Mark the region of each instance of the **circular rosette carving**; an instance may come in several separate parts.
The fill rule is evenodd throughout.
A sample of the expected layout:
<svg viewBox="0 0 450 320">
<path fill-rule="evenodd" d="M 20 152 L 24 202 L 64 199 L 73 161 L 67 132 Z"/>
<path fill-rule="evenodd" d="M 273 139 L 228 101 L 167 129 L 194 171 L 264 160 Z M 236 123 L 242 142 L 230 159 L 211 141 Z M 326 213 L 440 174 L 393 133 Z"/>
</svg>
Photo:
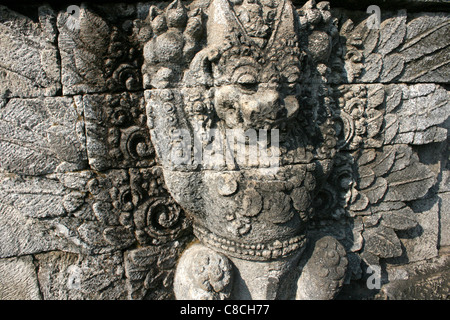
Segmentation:
<svg viewBox="0 0 450 320">
<path fill-rule="evenodd" d="M 124 154 L 128 155 L 135 160 L 144 160 L 152 158 L 154 155 L 155 151 L 148 134 L 145 130 L 139 127 L 132 127 L 122 131 L 121 149 Z"/>
<path fill-rule="evenodd" d="M 141 89 L 142 87 L 140 80 L 140 74 L 139 70 L 135 67 L 131 65 L 127 64 L 122 64 L 115 70 L 113 74 L 113 78 L 116 83 L 123 85 L 129 90 L 132 91 Z"/>
<path fill-rule="evenodd" d="M 263 209 L 261 214 L 262 220 L 268 221 L 275 224 L 281 224 L 285 223 L 289 221 L 294 217 L 295 213 L 291 205 L 291 197 L 282 192 L 271 192 L 273 193 L 268 193 L 263 196 Z"/>
<path fill-rule="evenodd" d="M 291 196 L 293 207 L 297 210 L 302 221 L 307 221 L 310 214 L 311 204 L 312 203 L 310 191 L 309 191 L 304 187 L 299 187 L 301 188 L 297 188 L 292 191 Z"/>
<path fill-rule="evenodd" d="M 242 207 L 243 205 L 243 212 L 242 214 L 246 217 L 254 217 L 258 215 L 261 211 L 263 203 L 263 201 L 262 197 L 257 191 L 253 189 L 245 190 Z"/>
<path fill-rule="evenodd" d="M 148 237 L 159 242 L 166 242 L 174 240 L 180 237 L 190 225 L 180 207 L 169 199 L 159 199 L 146 202 L 135 212 L 135 224 L 137 229 L 138 241 L 148 243 Z"/>
</svg>

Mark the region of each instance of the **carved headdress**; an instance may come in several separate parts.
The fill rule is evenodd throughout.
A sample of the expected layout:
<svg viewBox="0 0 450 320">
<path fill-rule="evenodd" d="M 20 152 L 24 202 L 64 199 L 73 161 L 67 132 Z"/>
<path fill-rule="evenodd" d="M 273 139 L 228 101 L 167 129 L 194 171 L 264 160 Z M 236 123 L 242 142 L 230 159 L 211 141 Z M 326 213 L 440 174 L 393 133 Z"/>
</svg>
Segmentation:
<svg viewBox="0 0 450 320">
<path fill-rule="evenodd" d="M 191 70 L 188 74 L 187 81 L 189 85 L 198 84 L 204 79 L 213 80 L 208 77 L 199 77 L 199 72 L 209 70 L 204 67 L 205 58 L 213 62 L 214 85 L 235 84 L 250 85 L 256 83 L 282 82 L 287 83 L 295 83 L 299 81 L 301 54 L 296 28 L 297 24 L 296 13 L 291 2 L 284 0 L 258 1 L 246 0 L 242 1 L 214 0 L 209 7 L 209 16 L 207 26 L 207 48 L 199 53 L 191 66 Z M 189 81 L 194 77 L 197 81 Z"/>
</svg>

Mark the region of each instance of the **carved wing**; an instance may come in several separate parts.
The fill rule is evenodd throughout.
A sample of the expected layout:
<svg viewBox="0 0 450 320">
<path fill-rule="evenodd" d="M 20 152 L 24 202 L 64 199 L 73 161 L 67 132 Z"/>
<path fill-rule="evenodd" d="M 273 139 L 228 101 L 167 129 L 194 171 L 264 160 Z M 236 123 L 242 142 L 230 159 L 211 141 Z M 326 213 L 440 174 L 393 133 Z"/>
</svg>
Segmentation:
<svg viewBox="0 0 450 320">
<path fill-rule="evenodd" d="M 337 155 L 334 168 L 324 187 L 318 194 L 315 229 L 333 234 L 345 244 L 349 255 L 350 279 L 360 279 L 365 266 L 380 265 L 380 259 L 415 261 L 426 258 L 431 253 L 419 252 L 418 247 L 427 247 L 436 231 L 425 222 L 423 215 L 437 213 L 438 197 L 428 191 L 437 184 L 440 170 L 439 160 L 430 155 L 435 148 L 443 148 L 447 140 L 446 122 L 450 114 L 449 93 L 443 86 L 428 83 L 448 82 L 448 39 L 442 40 L 449 27 L 448 15 L 434 14 L 420 14 L 408 20 L 405 12 L 399 12 L 396 16 L 387 18 L 382 23 L 380 29 L 369 29 L 366 19 L 356 26 L 343 14 L 340 32 L 347 45 L 342 53 L 343 60 L 335 65 L 329 80 L 334 81 L 336 74 L 345 75 L 349 84 L 334 88 L 335 100 L 339 106 L 335 111 L 336 128 L 339 138 Z"/>
<path fill-rule="evenodd" d="M 61 53 L 63 94 L 70 95 L 82 93 L 109 92 L 114 92 L 126 90 L 134 91 L 142 88 L 140 77 L 138 52 L 124 31 L 109 23 L 92 9 L 81 6 L 80 15 L 76 25 L 71 24 L 72 18 L 68 13 L 62 13 L 58 15 L 57 25 L 59 33 L 58 38 L 58 46 Z"/>
<path fill-rule="evenodd" d="M 92 9 L 82 7 L 80 24 L 68 28 L 67 13 L 56 14 L 40 9 L 40 23 L 36 23 L 1 6 L 1 37 L 8 35 L 19 50 L 15 59 L 13 55 L 1 60 L 10 65 L 0 67 L 9 70 L 7 78 L 31 90 L 18 90 L 28 97 L 23 99 L 17 92 L 2 93 L 0 107 L 0 238 L 7 239 L 0 247 L 0 258 L 33 254 L 41 266 L 39 276 L 46 289 L 54 286 L 60 289 L 44 291 L 45 298 L 70 298 L 117 299 L 127 298 L 124 288 L 128 288 L 128 299 L 172 298 L 171 280 L 176 259 L 191 237 L 190 224 L 181 208 L 175 203 L 166 189 L 162 172 L 156 164 L 154 148 L 150 140 L 143 92 L 113 92 L 139 89 L 141 76 L 137 59 L 139 46 L 124 31 L 114 27 Z M 57 42 L 61 54 L 61 67 L 50 59 L 57 50 Z M 62 70 L 62 79 L 53 80 L 52 67 Z M 65 97 L 42 97 L 56 94 L 61 82 Z M 36 30 L 23 35 L 17 30 Z M 56 26 L 59 31 L 59 42 L 56 41 Z M 54 265 L 55 269 L 47 269 L 46 263 Z M 26 53 L 29 60 L 25 62 L 21 55 Z M 61 270 L 59 275 L 54 274 L 56 269 Z M 38 85 L 35 91 L 31 82 Z M 55 30 L 46 30 L 52 25 Z"/>
<path fill-rule="evenodd" d="M 55 95 L 61 88 L 61 80 L 58 62 L 58 56 L 57 49 L 55 45 L 56 39 L 55 27 L 52 21 L 56 17 L 52 9 L 46 6 L 40 7 L 39 12 L 39 21 L 35 22 L 3 6 L 0 6 L 1 40 L 4 45 L 1 51 L 0 56 L 2 61 L 0 66 L 2 83 L 0 90 L 0 97 L 4 98 L 17 97 L 26 97 L 49 96 Z"/>
<path fill-rule="evenodd" d="M 447 54 L 449 41 L 447 36 L 450 27 L 447 14 L 439 13 L 407 14 L 406 10 L 401 10 L 384 19 L 379 29 L 370 27 L 369 18 L 354 26 L 353 22 L 344 14 L 342 21 L 341 35 L 346 39 L 346 49 L 345 53 L 347 78 L 349 82 L 378 83 L 448 83 L 449 59 Z M 363 71 L 361 63 L 365 64 Z"/>
</svg>

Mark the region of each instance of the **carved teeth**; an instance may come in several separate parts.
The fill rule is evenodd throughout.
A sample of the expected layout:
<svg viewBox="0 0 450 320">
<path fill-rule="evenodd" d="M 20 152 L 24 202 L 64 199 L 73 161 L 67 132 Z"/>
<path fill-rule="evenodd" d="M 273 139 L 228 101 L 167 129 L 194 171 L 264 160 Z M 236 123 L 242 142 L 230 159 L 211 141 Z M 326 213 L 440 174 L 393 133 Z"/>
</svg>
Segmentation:
<svg viewBox="0 0 450 320">
<path fill-rule="evenodd" d="M 262 256 L 268 259 L 271 258 L 271 251 L 269 250 L 265 250 L 262 252 Z"/>
<path fill-rule="evenodd" d="M 283 244 L 278 240 L 277 240 L 273 243 L 273 247 L 277 249 L 279 249 L 283 247 Z"/>
<path fill-rule="evenodd" d="M 287 255 L 299 249 L 304 245 L 305 237 L 304 235 L 294 237 L 285 241 L 276 240 L 271 243 L 265 244 L 250 244 L 238 242 L 218 236 L 201 227 L 194 228 L 199 239 L 209 246 L 218 250 L 236 254 L 239 256 L 250 257 L 258 257 L 258 260 L 267 260 L 279 258 Z"/>
<path fill-rule="evenodd" d="M 275 258 L 280 257 L 282 253 L 282 251 L 277 249 L 278 250 L 273 250 L 272 253 L 272 257 Z"/>
</svg>

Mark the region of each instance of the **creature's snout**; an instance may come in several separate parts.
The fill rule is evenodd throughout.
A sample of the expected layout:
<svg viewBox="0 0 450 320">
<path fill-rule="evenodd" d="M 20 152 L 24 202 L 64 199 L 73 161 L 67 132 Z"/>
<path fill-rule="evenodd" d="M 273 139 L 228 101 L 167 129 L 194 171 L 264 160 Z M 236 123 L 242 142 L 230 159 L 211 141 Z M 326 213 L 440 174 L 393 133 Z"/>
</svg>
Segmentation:
<svg viewBox="0 0 450 320">
<path fill-rule="evenodd" d="M 272 90 L 263 90 L 251 95 L 244 95 L 241 100 L 240 112 L 244 123 L 248 126 L 262 125 L 262 127 L 272 127 L 279 123 L 288 119 L 295 115 L 299 108 L 299 104 L 297 98 L 294 96 L 289 96 L 283 99 L 282 99 L 278 91 Z"/>
</svg>

